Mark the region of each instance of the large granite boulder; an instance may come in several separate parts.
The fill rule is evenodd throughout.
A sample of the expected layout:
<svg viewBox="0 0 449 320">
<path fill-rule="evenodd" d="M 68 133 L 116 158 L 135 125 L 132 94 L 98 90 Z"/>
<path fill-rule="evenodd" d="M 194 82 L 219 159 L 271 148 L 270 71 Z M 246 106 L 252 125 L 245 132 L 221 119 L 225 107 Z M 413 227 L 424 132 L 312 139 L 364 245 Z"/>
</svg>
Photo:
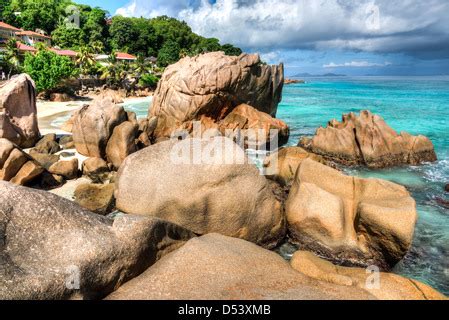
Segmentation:
<svg viewBox="0 0 449 320">
<path fill-rule="evenodd" d="M 390 273 L 378 272 L 373 268 L 368 269 L 343 267 L 334 265 L 330 262 L 322 259 L 310 252 L 302 251 L 298 251 L 292 256 L 291 264 L 294 269 L 314 279 L 340 285 L 344 285 L 350 287 L 357 287 L 365 290 L 380 300 L 447 300 L 445 296 L 429 286 L 418 281 Z"/>
<path fill-rule="evenodd" d="M 135 140 L 138 135 L 138 124 L 130 121 L 126 121 L 117 126 L 114 130 L 107 144 L 106 151 L 106 157 L 109 163 L 111 163 L 115 169 L 119 168 L 125 158 L 139 149 Z"/>
<path fill-rule="evenodd" d="M 309 151 L 323 156 L 336 162 L 346 165 L 365 165 L 369 167 L 378 168 L 393 166 L 403 164 L 417 165 L 423 162 L 432 162 L 437 160 L 432 142 L 424 136 L 413 136 L 405 132 L 399 134 L 386 124 L 383 118 L 368 111 L 362 111 L 358 117 L 354 112 L 343 116 L 342 123 L 335 120 L 330 121 L 326 128 L 319 128 L 312 139 L 304 138 L 300 140 L 299 145 Z"/>
<path fill-rule="evenodd" d="M 189 240 L 184 246 L 164 257 L 142 274 L 122 286 L 105 299 L 112 300 L 162 300 L 166 299 L 187 300 L 288 300 L 368 299 L 375 298 L 360 288 L 342 286 L 318 281 L 303 275 L 291 268 L 285 260 L 274 252 L 264 249 L 244 240 L 227 237 L 217 234 L 210 234 Z"/>
<path fill-rule="evenodd" d="M 0 137 L 0 180 L 5 181 L 10 181 L 15 184 L 24 185 L 36 178 L 46 170 L 33 158 L 27 154 L 18 146 L 6 139 Z"/>
<path fill-rule="evenodd" d="M 172 65 L 167 68 L 158 84 L 149 113 L 149 118 L 158 117 L 157 126 L 153 133 L 154 138 L 158 139 L 170 137 L 171 133 L 180 128 L 184 129 L 189 128 L 192 121 L 205 121 L 209 119 L 214 122 L 218 122 L 223 119 L 236 107 L 242 104 L 247 104 L 262 112 L 274 117 L 281 98 L 283 83 L 283 65 L 275 66 L 262 65 L 259 55 L 243 54 L 237 57 L 226 55 L 222 52 L 213 52 L 191 57 L 187 57 Z"/>
<path fill-rule="evenodd" d="M 244 141 L 242 141 L 245 148 L 260 148 L 275 142 L 276 146 L 284 144 L 288 142 L 289 134 L 289 127 L 282 121 L 278 119 L 272 118 L 269 114 L 259 111 L 252 107 L 246 104 L 241 104 L 233 109 L 223 120 L 218 123 L 218 126 L 223 135 L 233 138 L 238 132 Z"/>
<path fill-rule="evenodd" d="M 313 251 L 337 263 L 355 266 L 363 266 L 376 265 L 382 269 L 387 270 L 393 266 L 404 257 L 412 242 L 417 216 L 415 201 L 404 187 L 387 181 L 376 179 L 364 179 L 345 175 L 338 171 L 307 158 L 301 164 L 296 174 L 286 205 L 286 211 L 291 239 L 303 248 Z"/>
<path fill-rule="evenodd" d="M 84 106 L 79 110 L 75 112 L 73 119 L 73 126 L 72 130 L 74 143 L 77 150 L 80 154 L 89 157 L 94 157 L 105 158 L 107 143 L 113 132 L 114 128 L 127 120 L 127 115 L 123 107 L 115 104 L 112 99 L 107 97 L 100 99 L 96 99 L 89 105 Z"/>
<path fill-rule="evenodd" d="M 234 237 L 242 238 L 267 247 L 274 247 L 285 235 L 285 227 L 283 209 L 278 194 L 278 186 L 261 175 L 255 165 L 249 162 L 243 150 L 229 139 L 221 136 L 210 139 L 187 139 L 182 141 L 172 140 L 158 143 L 135 153 L 126 158 L 118 172 L 115 195 L 117 209 L 127 213 L 154 216 L 181 225 L 199 234 L 215 232 Z"/>
<path fill-rule="evenodd" d="M 0 138 L 5 138 L 23 148 L 28 148 L 33 146 L 40 137 L 37 118 L 36 99 L 36 94 L 35 85 L 32 79 L 26 74 L 20 74 L 0 86 Z"/>
<path fill-rule="evenodd" d="M 180 247 L 184 242 L 193 236 L 191 232 L 170 223 L 158 219 L 127 215 L 118 217 L 114 220 L 86 211 L 74 203 L 47 192 L 16 186 L 0 180 L 0 299 L 94 299 L 104 297 L 125 282 L 141 273 L 165 254 Z"/>
<path fill-rule="evenodd" d="M 297 170 L 303 160 L 310 158 L 314 160 L 327 165 L 329 163 L 323 157 L 309 152 L 299 147 L 285 147 L 278 150 L 270 155 L 264 160 L 263 165 L 267 177 L 276 181 L 285 186 L 289 186 L 292 182 L 295 176 Z"/>
</svg>

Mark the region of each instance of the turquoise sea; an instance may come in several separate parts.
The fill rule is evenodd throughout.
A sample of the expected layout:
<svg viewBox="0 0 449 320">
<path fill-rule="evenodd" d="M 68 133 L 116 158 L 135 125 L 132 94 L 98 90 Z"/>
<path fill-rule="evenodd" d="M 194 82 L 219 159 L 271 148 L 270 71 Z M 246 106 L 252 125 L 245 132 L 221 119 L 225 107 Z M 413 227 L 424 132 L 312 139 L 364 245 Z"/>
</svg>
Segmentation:
<svg viewBox="0 0 449 320">
<path fill-rule="evenodd" d="M 386 179 L 406 186 L 416 199 L 419 215 L 413 246 L 403 261 L 395 268 L 394 272 L 422 281 L 449 295 L 449 207 L 445 207 L 441 202 L 449 201 L 449 194 L 444 192 L 444 185 L 449 182 L 449 77 L 337 77 L 333 78 L 307 78 L 305 83 L 284 86 L 283 100 L 279 107 L 277 117 L 287 122 L 291 129 L 290 145 L 296 145 L 302 135 L 313 135 L 317 127 L 326 125 L 329 120 L 335 118 L 340 120 L 342 114 L 367 109 L 384 117 L 388 124 L 398 131 L 407 131 L 412 134 L 423 134 L 430 138 L 434 143 L 439 159 L 437 163 L 414 167 L 410 166 L 384 170 L 368 170 L 360 168 L 347 169 L 348 173 L 365 177 L 374 177 Z M 148 100 L 137 100 L 125 106 L 142 117 L 147 114 Z"/>
</svg>

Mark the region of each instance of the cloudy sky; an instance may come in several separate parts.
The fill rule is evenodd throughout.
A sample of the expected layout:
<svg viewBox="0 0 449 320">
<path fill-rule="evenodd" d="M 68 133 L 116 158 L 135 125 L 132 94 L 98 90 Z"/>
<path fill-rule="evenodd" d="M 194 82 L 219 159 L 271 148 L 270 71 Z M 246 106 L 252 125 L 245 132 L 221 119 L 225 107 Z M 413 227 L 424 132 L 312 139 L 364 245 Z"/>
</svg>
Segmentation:
<svg viewBox="0 0 449 320">
<path fill-rule="evenodd" d="M 164 14 L 185 20 L 194 31 L 204 36 L 219 38 L 224 43 L 233 43 L 248 52 L 259 52 L 268 63 L 276 63 L 283 61 L 286 65 L 287 74 L 310 73 L 314 74 L 333 73 L 356 75 L 422 75 L 449 74 L 449 1 L 444 0 L 252 0 L 82 0 L 82 2 L 103 7 L 113 14 L 152 17 Z"/>
</svg>

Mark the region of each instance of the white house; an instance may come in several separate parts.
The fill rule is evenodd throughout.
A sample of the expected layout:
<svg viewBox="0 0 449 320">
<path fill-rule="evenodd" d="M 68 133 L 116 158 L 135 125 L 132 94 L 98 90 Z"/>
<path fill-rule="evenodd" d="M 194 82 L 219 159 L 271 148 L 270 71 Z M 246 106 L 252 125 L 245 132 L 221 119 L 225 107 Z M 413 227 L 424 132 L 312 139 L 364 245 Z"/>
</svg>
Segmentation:
<svg viewBox="0 0 449 320">
<path fill-rule="evenodd" d="M 45 43 L 49 48 L 51 45 L 51 37 L 32 31 L 18 31 L 20 32 L 16 32 L 16 36 L 21 38 L 25 43 L 31 46 L 33 46 L 37 43 Z"/>
</svg>

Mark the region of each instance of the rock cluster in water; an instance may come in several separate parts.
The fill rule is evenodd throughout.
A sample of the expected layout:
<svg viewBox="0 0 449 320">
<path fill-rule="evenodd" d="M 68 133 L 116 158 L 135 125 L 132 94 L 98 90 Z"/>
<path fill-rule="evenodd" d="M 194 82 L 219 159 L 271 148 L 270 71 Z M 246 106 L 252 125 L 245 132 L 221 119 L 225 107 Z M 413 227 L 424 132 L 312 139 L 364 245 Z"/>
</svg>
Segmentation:
<svg viewBox="0 0 449 320">
<path fill-rule="evenodd" d="M 192 122 L 201 121 L 202 129 L 216 129 L 223 134 L 226 129 L 264 129 L 267 125 L 273 129 L 278 129 L 282 143 L 287 141 L 289 133 L 287 125 L 279 120 L 272 119 L 276 114 L 278 104 L 281 100 L 281 96 L 283 85 L 283 65 L 275 66 L 262 65 L 259 55 L 242 54 L 238 57 L 228 56 L 221 52 L 213 52 L 193 57 L 187 57 L 168 67 L 165 71 L 158 85 L 149 114 L 150 119 L 157 118 L 157 126 L 153 133 L 153 139 L 158 140 L 170 137 L 172 133 L 181 130 L 192 132 Z M 268 142 L 274 138 L 269 136 L 269 131 L 265 131 L 264 141 Z"/>
<path fill-rule="evenodd" d="M 425 162 L 435 162 L 437 159 L 432 142 L 426 136 L 413 136 L 405 132 L 399 134 L 386 124 L 386 122 L 380 116 L 375 115 L 368 111 L 362 111 L 358 116 L 354 113 L 344 115 L 341 123 L 335 120 L 330 121 L 326 128 L 319 128 L 313 138 L 302 138 L 299 143 L 300 146 L 307 150 L 316 154 L 321 155 L 333 161 L 346 165 L 363 165 L 374 168 L 381 168 L 405 164 L 416 165 Z"/>
<path fill-rule="evenodd" d="M 403 258 L 410 247 L 412 242 L 417 216 L 415 201 L 404 187 L 387 181 L 376 179 L 364 179 L 345 175 L 336 170 L 307 158 L 300 164 L 286 203 L 286 212 L 291 239 L 303 248 L 314 251 L 331 260 L 348 265 L 365 266 L 375 265 L 387 271 Z"/>
</svg>

